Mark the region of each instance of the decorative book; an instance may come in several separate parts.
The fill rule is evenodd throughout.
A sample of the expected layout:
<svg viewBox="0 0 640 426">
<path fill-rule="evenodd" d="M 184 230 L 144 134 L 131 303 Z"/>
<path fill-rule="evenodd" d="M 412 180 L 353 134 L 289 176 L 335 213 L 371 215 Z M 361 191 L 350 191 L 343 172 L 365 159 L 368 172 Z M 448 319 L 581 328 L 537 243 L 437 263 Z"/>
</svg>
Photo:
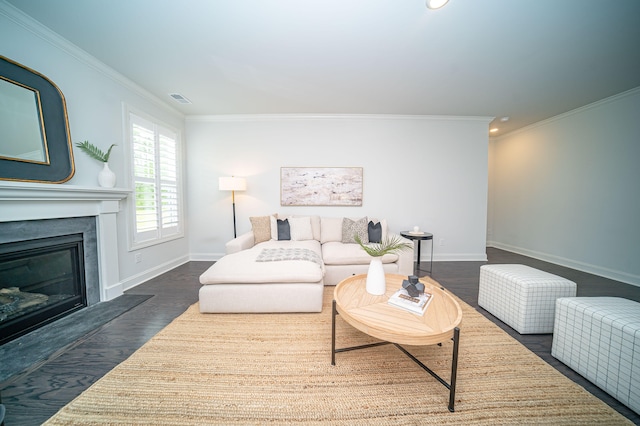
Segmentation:
<svg viewBox="0 0 640 426">
<path fill-rule="evenodd" d="M 388 301 L 389 304 L 409 311 L 419 315 L 423 315 L 432 299 L 433 295 L 429 293 L 422 293 L 416 297 L 411 297 L 405 289 L 400 289 L 391 296 Z"/>
</svg>

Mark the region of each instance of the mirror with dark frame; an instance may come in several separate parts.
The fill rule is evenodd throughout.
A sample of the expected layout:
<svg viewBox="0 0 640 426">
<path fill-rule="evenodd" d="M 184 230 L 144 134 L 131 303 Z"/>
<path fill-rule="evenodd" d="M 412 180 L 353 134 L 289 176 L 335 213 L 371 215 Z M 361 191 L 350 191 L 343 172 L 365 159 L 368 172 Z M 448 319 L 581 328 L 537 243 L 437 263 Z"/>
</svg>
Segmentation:
<svg viewBox="0 0 640 426">
<path fill-rule="evenodd" d="M 68 181 L 74 174 L 74 162 L 65 100 L 63 94 L 53 82 L 43 75 L 3 56 L 0 56 L 0 180 L 52 183 L 62 183 Z"/>
</svg>

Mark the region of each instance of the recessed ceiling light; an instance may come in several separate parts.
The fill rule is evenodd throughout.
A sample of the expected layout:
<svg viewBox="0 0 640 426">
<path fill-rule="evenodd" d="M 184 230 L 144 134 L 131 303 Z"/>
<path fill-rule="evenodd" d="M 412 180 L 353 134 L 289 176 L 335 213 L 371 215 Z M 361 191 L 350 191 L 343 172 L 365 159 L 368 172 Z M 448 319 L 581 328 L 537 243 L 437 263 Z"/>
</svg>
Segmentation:
<svg viewBox="0 0 640 426">
<path fill-rule="evenodd" d="M 430 9 L 438 9 L 444 6 L 448 1 L 449 0 L 426 0 L 426 6 Z"/>
<path fill-rule="evenodd" d="M 505 122 L 509 121 L 510 117 L 506 116 L 501 118 L 500 119 L 501 122 Z"/>
<path fill-rule="evenodd" d="M 498 131 L 500 129 L 496 128 L 491 128 L 490 131 L 492 133 L 494 133 Z"/>
</svg>

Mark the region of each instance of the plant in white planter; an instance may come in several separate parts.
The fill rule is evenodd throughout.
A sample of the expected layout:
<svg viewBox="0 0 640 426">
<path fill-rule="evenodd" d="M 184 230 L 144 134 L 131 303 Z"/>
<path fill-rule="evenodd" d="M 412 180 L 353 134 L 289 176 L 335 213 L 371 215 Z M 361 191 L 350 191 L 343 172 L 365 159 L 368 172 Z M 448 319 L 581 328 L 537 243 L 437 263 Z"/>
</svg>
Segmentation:
<svg viewBox="0 0 640 426">
<path fill-rule="evenodd" d="M 387 254 L 394 254 L 398 252 L 412 248 L 411 244 L 403 241 L 403 239 L 397 235 L 385 237 L 380 243 L 374 243 L 364 244 L 359 236 L 355 234 L 354 239 L 362 248 L 368 254 L 372 257 L 367 274 L 366 285 L 367 292 L 374 295 L 383 295 L 386 291 L 386 283 L 384 271 L 382 264 L 381 257 Z"/>
<path fill-rule="evenodd" d="M 97 147 L 88 141 L 84 141 L 75 145 L 92 158 L 104 163 L 103 169 L 98 173 L 98 179 L 100 186 L 110 188 L 115 186 L 116 180 L 116 175 L 109 168 L 108 163 L 112 150 L 117 144 L 112 144 L 105 153 Z"/>
</svg>

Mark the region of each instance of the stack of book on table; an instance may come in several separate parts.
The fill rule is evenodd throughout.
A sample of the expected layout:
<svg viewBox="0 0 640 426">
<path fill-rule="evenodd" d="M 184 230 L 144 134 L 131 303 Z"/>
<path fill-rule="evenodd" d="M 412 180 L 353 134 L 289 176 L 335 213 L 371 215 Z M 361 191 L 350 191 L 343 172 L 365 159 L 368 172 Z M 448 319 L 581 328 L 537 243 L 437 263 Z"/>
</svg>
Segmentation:
<svg viewBox="0 0 640 426">
<path fill-rule="evenodd" d="M 410 296 L 406 289 L 400 289 L 391 296 L 388 301 L 389 304 L 409 311 L 421 315 L 423 315 L 434 295 L 425 292 L 415 297 Z"/>
</svg>

